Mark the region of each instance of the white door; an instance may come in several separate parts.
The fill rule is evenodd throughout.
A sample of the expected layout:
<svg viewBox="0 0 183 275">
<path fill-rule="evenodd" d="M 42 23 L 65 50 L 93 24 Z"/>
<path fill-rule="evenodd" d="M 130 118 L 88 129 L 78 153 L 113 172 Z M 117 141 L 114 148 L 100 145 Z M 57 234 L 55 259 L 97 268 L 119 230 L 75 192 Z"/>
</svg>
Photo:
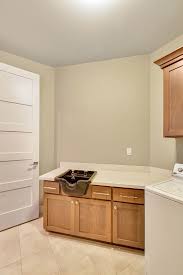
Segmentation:
<svg viewBox="0 0 183 275">
<path fill-rule="evenodd" d="M 25 222 L 29 220 L 37 218 L 39 215 L 39 154 L 39 75 L 29 72 L 1 63 L 0 64 L 0 230 L 2 230 Z"/>
</svg>

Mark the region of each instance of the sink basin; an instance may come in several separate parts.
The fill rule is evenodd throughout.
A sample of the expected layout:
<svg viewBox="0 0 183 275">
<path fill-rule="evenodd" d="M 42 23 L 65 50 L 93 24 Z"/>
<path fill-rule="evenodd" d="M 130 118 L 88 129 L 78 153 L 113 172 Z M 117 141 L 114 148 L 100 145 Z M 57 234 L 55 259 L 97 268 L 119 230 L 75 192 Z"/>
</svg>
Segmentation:
<svg viewBox="0 0 183 275">
<path fill-rule="evenodd" d="M 60 184 L 64 193 L 70 196 L 82 196 L 86 194 L 90 183 L 97 172 L 95 171 L 74 170 L 69 169 L 64 173 L 55 178 L 57 182 L 58 180 Z"/>
</svg>

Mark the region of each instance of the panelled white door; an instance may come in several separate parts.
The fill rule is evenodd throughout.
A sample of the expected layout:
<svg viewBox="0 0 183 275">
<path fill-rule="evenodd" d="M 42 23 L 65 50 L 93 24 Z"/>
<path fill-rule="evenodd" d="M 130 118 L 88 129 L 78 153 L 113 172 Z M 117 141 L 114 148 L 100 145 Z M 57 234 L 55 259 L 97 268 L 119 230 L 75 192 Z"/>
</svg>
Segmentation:
<svg viewBox="0 0 183 275">
<path fill-rule="evenodd" d="M 39 75 L 29 72 L 1 63 L 0 64 L 0 230 L 2 230 L 25 222 L 29 220 L 37 218 L 39 215 L 39 135 Z"/>
</svg>

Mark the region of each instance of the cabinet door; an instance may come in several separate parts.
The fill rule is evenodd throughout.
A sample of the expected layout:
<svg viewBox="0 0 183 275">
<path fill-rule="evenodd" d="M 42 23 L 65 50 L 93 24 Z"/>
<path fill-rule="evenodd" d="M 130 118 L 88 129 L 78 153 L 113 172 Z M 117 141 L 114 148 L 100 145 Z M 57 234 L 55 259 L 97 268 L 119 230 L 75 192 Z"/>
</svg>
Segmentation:
<svg viewBox="0 0 183 275">
<path fill-rule="evenodd" d="M 84 237 L 92 239 L 99 240 L 107 242 L 111 242 L 111 202 L 107 201 L 96 200 L 90 199 L 79 199 L 75 201 L 75 233 L 77 236 Z"/>
<path fill-rule="evenodd" d="M 183 82 L 183 60 L 180 61 L 175 63 L 165 68 L 164 69 L 164 136 L 167 137 L 174 137 L 183 136 Z"/>
<path fill-rule="evenodd" d="M 73 198 L 69 197 L 62 196 L 58 195 L 46 194 L 44 196 L 44 226 L 46 230 L 68 234 L 74 234 L 74 203 Z"/>
<path fill-rule="evenodd" d="M 144 248 L 144 205 L 131 204 L 127 203 L 120 203 L 115 202 L 114 204 L 113 202 L 113 243 L 124 245 L 137 248 Z"/>
</svg>

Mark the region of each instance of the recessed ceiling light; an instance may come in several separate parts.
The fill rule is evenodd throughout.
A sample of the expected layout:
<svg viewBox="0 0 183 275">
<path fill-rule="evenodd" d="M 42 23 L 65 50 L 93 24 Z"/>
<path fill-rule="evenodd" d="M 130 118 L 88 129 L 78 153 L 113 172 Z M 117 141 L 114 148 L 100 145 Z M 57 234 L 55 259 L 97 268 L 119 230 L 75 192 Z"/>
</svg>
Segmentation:
<svg viewBox="0 0 183 275">
<path fill-rule="evenodd" d="M 92 14 L 105 13 L 112 10 L 112 8 L 116 6 L 116 3 L 120 0 L 74 0 L 73 3 L 76 9 L 79 11 L 86 13 L 87 15 L 91 13 Z"/>
<path fill-rule="evenodd" d="M 93 6 L 102 5 L 106 5 L 106 4 L 114 2 L 111 0 L 79 0 L 80 3 L 84 5 L 88 5 L 92 6 L 93 4 Z"/>
</svg>

